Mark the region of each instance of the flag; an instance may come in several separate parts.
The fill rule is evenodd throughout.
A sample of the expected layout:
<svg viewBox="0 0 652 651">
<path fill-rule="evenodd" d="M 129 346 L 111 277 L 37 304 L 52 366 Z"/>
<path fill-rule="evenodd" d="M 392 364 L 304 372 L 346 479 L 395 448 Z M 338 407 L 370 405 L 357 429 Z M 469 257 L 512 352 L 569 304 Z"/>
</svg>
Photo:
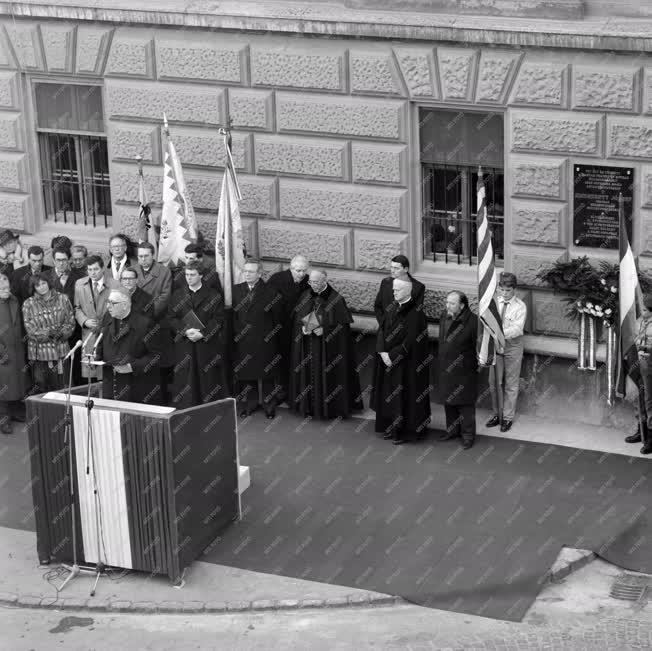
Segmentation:
<svg viewBox="0 0 652 651">
<path fill-rule="evenodd" d="M 171 140 L 168 136 L 164 162 L 164 172 L 161 217 L 157 260 L 164 264 L 178 265 L 180 260 L 184 259 L 185 247 L 192 242 L 190 223 L 194 223 L 195 218 L 189 198 L 182 196 L 179 190 L 178 179 L 183 177 L 181 170 L 181 165 Z M 167 121 L 164 115 L 164 123 L 167 134 Z"/>
<path fill-rule="evenodd" d="M 142 169 L 142 163 L 139 162 L 138 198 L 139 206 L 138 231 L 138 243 L 149 242 L 154 246 L 154 256 L 156 259 L 158 246 L 158 234 L 157 229 L 147 197 Z"/>
<path fill-rule="evenodd" d="M 226 309 L 232 307 L 232 289 L 234 285 L 244 281 L 244 265 L 246 261 L 246 251 L 243 238 L 239 204 L 241 197 L 231 153 L 229 135 L 225 133 L 226 164 L 222 183 L 216 231 L 216 267 L 224 292 L 224 301 Z"/>
<path fill-rule="evenodd" d="M 477 189 L 478 221 L 477 229 L 478 247 L 478 279 L 479 321 L 477 347 L 478 362 L 482 366 L 491 366 L 495 364 L 495 351 L 502 351 L 505 343 L 501 319 L 495 299 L 496 283 L 493 249 L 487 216 L 486 193 L 481 168 L 478 175 Z"/>
<path fill-rule="evenodd" d="M 640 372 L 636 345 L 637 321 L 640 316 L 641 293 L 635 261 L 628 237 L 625 218 L 623 197 L 619 194 L 619 321 L 617 387 L 617 393 L 621 396 L 625 396 L 626 376 L 629 375 L 636 384 L 640 384 Z"/>
</svg>

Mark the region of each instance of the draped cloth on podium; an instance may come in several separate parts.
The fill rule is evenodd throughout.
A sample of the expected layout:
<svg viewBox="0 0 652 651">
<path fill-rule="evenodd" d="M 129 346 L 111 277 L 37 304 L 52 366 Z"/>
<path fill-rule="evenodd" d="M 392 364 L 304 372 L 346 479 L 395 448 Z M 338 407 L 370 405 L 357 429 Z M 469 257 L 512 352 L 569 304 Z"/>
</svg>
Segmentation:
<svg viewBox="0 0 652 651">
<path fill-rule="evenodd" d="M 77 551 L 80 561 L 164 574 L 178 580 L 183 571 L 217 536 L 225 526 L 239 516 L 237 425 L 233 398 L 183 410 L 109 400 L 96 399 L 91 414 L 91 436 L 88 432 L 88 417 L 84 397 L 72 395 L 73 473 L 76 515 Z M 64 442 L 65 394 L 54 392 L 28 399 L 28 430 L 30 441 L 33 495 L 36 521 L 38 554 L 41 561 L 71 561 L 73 556 L 67 447 Z"/>
</svg>

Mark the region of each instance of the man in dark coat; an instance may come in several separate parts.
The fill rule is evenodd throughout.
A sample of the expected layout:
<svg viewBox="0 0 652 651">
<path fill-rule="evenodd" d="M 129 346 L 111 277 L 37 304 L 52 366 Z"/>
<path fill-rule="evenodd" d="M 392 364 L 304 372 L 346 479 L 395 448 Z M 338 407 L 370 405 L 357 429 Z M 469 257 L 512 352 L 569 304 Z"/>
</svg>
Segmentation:
<svg viewBox="0 0 652 651">
<path fill-rule="evenodd" d="M 101 331 L 102 337 L 97 347 L 97 358 L 105 362 L 102 377 L 102 394 L 104 398 L 148 404 L 163 404 L 157 367 L 160 349 L 156 334 L 152 332 L 150 319 L 132 310 L 130 294 L 122 288 L 115 288 L 110 290 L 107 302 L 109 321 L 104 321 Z"/>
<path fill-rule="evenodd" d="M 24 335 L 20 307 L 18 301 L 10 292 L 10 280 L 5 274 L 0 274 L 0 432 L 7 435 L 12 433 L 12 410 L 17 414 L 21 411 L 20 403 L 24 398 L 29 385 L 23 339 Z"/>
<path fill-rule="evenodd" d="M 12 275 L 11 282 L 11 292 L 19 301 L 21 305 L 32 295 L 32 286 L 29 281 L 33 275 L 43 272 L 47 273 L 51 271 L 51 267 L 43 264 L 44 254 L 42 247 L 38 246 L 31 246 L 28 250 L 28 265 L 15 269 Z"/>
<path fill-rule="evenodd" d="M 473 446 L 476 431 L 475 416 L 475 404 L 477 397 L 477 373 L 478 369 L 476 349 L 477 335 L 477 316 L 471 312 L 466 295 L 458 291 L 453 291 L 448 294 L 446 301 L 446 309 L 442 314 L 440 321 L 438 356 L 439 390 L 446 414 L 446 433 L 440 436 L 441 441 L 461 436 L 463 449 L 467 449 Z"/>
<path fill-rule="evenodd" d="M 191 243 L 186 246 L 184 250 L 185 256 L 185 262 L 180 261 L 179 265 L 172 270 L 173 278 L 173 290 L 181 289 L 186 286 L 185 271 L 186 265 L 191 262 L 195 262 L 200 264 L 203 270 L 202 277 L 202 284 L 211 288 L 223 295 L 221 282 L 218 274 L 214 266 L 210 264 L 204 255 L 204 250 L 202 245 L 198 243 Z"/>
<path fill-rule="evenodd" d="M 374 310 L 379 326 L 382 326 L 382 322 L 385 316 L 388 306 L 394 302 L 393 285 L 394 279 L 398 279 L 411 282 L 412 284 L 412 292 L 411 297 L 417 307 L 421 307 L 423 304 L 425 289 L 424 284 L 412 277 L 409 271 L 409 261 L 407 257 L 403 255 L 398 255 L 392 258 L 390 265 L 390 275 L 382 280 L 374 304 Z"/>
<path fill-rule="evenodd" d="M 337 291 L 328 284 L 326 271 L 313 269 L 309 277 L 310 289 L 300 297 L 294 312 L 289 395 L 290 408 L 304 416 L 311 416 L 319 419 L 346 418 L 354 411 L 362 408 L 359 378 L 355 365 L 350 325 L 353 319 L 344 299 Z"/>
<path fill-rule="evenodd" d="M 176 361 L 171 399 L 172 407 L 185 408 L 221 399 L 227 396 L 226 371 L 224 363 L 224 344 L 222 337 L 224 322 L 224 305 L 222 295 L 202 283 L 202 268 L 197 262 L 188 262 L 185 267 L 186 287 L 175 291 L 172 296 L 169 309 L 169 319 L 174 338 L 174 345 Z"/>
<path fill-rule="evenodd" d="M 248 260 L 244 267 L 245 282 L 233 286 L 233 316 L 235 353 L 233 366 L 237 383 L 237 398 L 240 416 L 247 416 L 259 407 L 259 391 L 262 390 L 262 405 L 268 418 L 274 418 L 277 401 L 280 390 L 279 378 L 284 368 L 279 348 L 279 336 L 283 311 L 282 297 L 261 279 L 262 266 L 260 262 Z"/>
<path fill-rule="evenodd" d="M 429 350 L 427 319 L 411 297 L 412 283 L 395 278 L 393 284 L 394 302 L 387 307 L 381 328 L 378 333 L 371 405 L 376 413 L 375 429 L 387 439 L 392 439 L 395 445 L 424 438 L 431 414 L 430 401 L 430 364 L 432 356 Z"/>
<path fill-rule="evenodd" d="M 136 269 L 133 267 L 125 267 L 122 271 L 120 277 L 120 283 L 130 295 L 131 301 L 131 310 L 144 316 L 148 319 L 153 320 L 155 303 L 154 298 L 147 292 L 138 286 L 138 278 Z"/>
<path fill-rule="evenodd" d="M 285 371 L 281 376 L 282 388 L 282 394 L 279 398 L 280 402 L 287 398 L 290 373 L 290 357 L 292 333 L 293 312 L 301 295 L 309 289 L 308 278 L 309 261 L 304 255 L 296 255 L 290 262 L 290 269 L 274 273 L 268 280 L 268 284 L 272 287 L 282 296 L 284 303 L 283 317 L 281 322 L 282 328 L 280 335 L 280 351 Z"/>
</svg>

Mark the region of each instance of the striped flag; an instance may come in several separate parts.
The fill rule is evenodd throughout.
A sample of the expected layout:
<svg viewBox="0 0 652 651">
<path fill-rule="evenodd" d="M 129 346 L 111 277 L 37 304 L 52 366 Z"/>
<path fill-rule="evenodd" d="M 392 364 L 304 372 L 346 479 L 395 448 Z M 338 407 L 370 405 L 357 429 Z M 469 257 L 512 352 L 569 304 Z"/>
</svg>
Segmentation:
<svg viewBox="0 0 652 651">
<path fill-rule="evenodd" d="M 487 216 L 486 193 L 481 167 L 479 168 L 477 187 L 478 223 L 477 228 L 478 248 L 478 275 L 479 321 L 477 347 L 478 363 L 482 366 L 491 366 L 495 364 L 495 352 L 503 350 L 505 342 L 501 320 L 495 298 L 495 294 L 497 285 L 495 271 L 493 249 Z"/>
<path fill-rule="evenodd" d="M 619 251 L 620 255 L 619 272 L 619 327 L 617 385 L 617 393 L 621 396 L 625 396 L 626 375 L 629 375 L 638 385 L 640 374 L 636 345 L 637 321 L 640 315 L 641 294 L 635 260 L 628 237 L 624 208 L 624 201 L 621 193 L 619 197 Z"/>
<path fill-rule="evenodd" d="M 180 177 L 184 187 L 181 165 L 169 135 L 166 119 L 164 115 L 164 127 L 168 135 L 167 144 L 164 160 L 164 173 L 161 218 L 157 260 L 164 264 L 178 265 L 180 260 L 184 258 L 184 250 L 186 246 L 196 240 L 196 225 L 194 213 L 186 191 L 185 195 L 180 192 L 179 183 Z M 195 239 L 190 235 L 193 227 L 195 231 Z"/>
<path fill-rule="evenodd" d="M 232 308 L 232 289 L 234 285 L 244 281 L 244 265 L 246 261 L 246 250 L 243 238 L 239 204 L 242 199 L 238 184 L 231 152 L 230 136 L 227 132 L 223 131 L 226 154 L 226 162 L 221 191 L 216 231 L 216 267 L 224 292 L 224 302 L 226 308 Z"/>
</svg>

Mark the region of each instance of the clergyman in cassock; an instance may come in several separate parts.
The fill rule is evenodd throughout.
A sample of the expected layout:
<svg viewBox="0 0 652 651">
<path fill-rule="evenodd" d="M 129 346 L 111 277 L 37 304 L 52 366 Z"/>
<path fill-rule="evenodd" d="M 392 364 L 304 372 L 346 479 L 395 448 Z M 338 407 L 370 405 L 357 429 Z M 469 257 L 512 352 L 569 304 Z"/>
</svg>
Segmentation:
<svg viewBox="0 0 652 651">
<path fill-rule="evenodd" d="M 262 264 L 256 261 L 248 261 L 244 266 L 244 282 L 233 286 L 233 314 L 235 350 L 234 369 L 237 386 L 238 409 L 241 416 L 250 415 L 261 403 L 268 418 L 274 418 L 277 401 L 281 388 L 279 381 L 283 368 L 279 344 L 283 307 L 283 299 L 274 289 L 262 280 Z"/>
<path fill-rule="evenodd" d="M 108 320 L 104 322 L 101 332 L 102 336 L 97 346 L 97 358 L 105 362 L 102 377 L 102 394 L 104 398 L 148 404 L 162 404 L 160 377 L 157 369 L 160 350 L 157 333 L 151 329 L 151 319 L 133 310 L 130 294 L 123 288 L 115 288 L 110 290 L 107 302 Z"/>
<path fill-rule="evenodd" d="M 446 310 L 441 314 L 438 353 L 438 387 L 445 410 L 446 422 L 446 432 L 440 436 L 440 440 L 446 440 L 458 437 L 462 437 L 462 448 L 467 449 L 473 446 L 476 434 L 475 405 L 477 397 L 477 372 L 478 368 L 476 348 L 477 340 L 477 316 L 471 312 L 466 295 L 459 291 L 451 291 L 446 298 Z"/>
<path fill-rule="evenodd" d="M 289 395 L 289 407 L 301 415 L 321 419 L 346 418 L 355 410 L 362 408 L 359 379 L 354 360 L 352 335 L 350 327 L 353 319 L 344 299 L 327 281 L 327 274 L 324 270 L 313 269 L 309 276 L 310 288 L 300 297 L 294 312 Z"/>
<path fill-rule="evenodd" d="M 430 401 L 430 364 L 432 357 L 429 350 L 427 321 L 422 309 L 411 296 L 412 282 L 394 279 L 393 290 L 395 301 L 386 308 L 385 318 L 377 336 L 377 352 L 374 371 L 374 384 L 370 403 L 376 413 L 375 430 L 397 445 L 424 438 L 431 414 Z"/>
<path fill-rule="evenodd" d="M 388 307 L 394 302 L 393 283 L 395 279 L 411 282 L 412 286 L 411 295 L 413 301 L 419 307 L 423 304 L 425 289 L 424 284 L 412 277 L 409 271 L 409 261 L 407 257 L 403 255 L 395 255 L 390 262 L 390 276 L 385 277 L 381 282 L 374 304 L 374 310 L 379 326 L 381 326 Z"/>
<path fill-rule="evenodd" d="M 304 255 L 297 255 L 292 258 L 289 269 L 275 273 L 269 278 L 268 283 L 273 288 L 282 296 L 284 303 L 283 317 L 281 322 L 282 328 L 280 335 L 280 351 L 282 358 L 284 371 L 281 378 L 282 386 L 282 396 L 278 399 L 282 400 L 287 399 L 290 373 L 290 360 L 293 318 L 294 309 L 301 295 L 309 289 L 308 278 L 309 261 Z"/>
<path fill-rule="evenodd" d="M 178 408 L 185 408 L 221 399 L 227 396 L 227 387 L 225 374 L 223 333 L 224 319 L 224 305 L 222 295 L 202 282 L 202 266 L 193 261 L 186 264 L 185 269 L 186 286 L 175 291 L 172 296 L 169 309 L 170 326 L 174 335 L 175 362 L 173 386 L 171 393 L 171 406 Z"/>
</svg>

